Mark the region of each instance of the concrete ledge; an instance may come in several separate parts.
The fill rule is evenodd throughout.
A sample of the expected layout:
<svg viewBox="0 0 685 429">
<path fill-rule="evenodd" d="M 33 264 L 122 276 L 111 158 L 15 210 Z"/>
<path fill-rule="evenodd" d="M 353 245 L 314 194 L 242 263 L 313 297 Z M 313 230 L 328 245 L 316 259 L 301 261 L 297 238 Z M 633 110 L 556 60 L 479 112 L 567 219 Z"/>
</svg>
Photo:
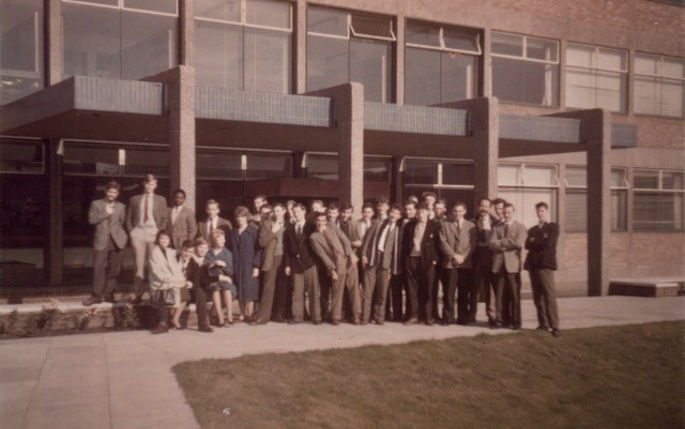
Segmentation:
<svg viewBox="0 0 685 429">
<path fill-rule="evenodd" d="M 669 297 L 678 296 L 683 291 L 685 291 L 685 278 L 645 278 L 641 279 L 616 279 L 610 281 L 609 290 L 609 295 L 639 296 L 646 297 Z"/>
</svg>

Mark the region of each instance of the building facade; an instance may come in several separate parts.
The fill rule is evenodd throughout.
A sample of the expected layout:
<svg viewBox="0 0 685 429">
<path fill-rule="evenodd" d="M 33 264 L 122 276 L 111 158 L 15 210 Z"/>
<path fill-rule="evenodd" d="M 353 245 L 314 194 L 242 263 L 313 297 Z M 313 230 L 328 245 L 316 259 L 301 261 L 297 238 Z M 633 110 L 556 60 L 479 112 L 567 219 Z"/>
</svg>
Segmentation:
<svg viewBox="0 0 685 429">
<path fill-rule="evenodd" d="M 179 186 L 187 191 L 189 204 L 202 214 L 204 200 L 216 198 L 226 212 L 260 192 L 279 200 L 340 199 L 353 202 L 357 211 L 364 200 L 386 195 L 397 201 L 430 189 L 449 201 L 466 200 L 471 214 L 480 196 L 501 196 L 517 205 L 517 218 L 529 227 L 536 223 L 533 204 L 546 200 L 563 231 L 559 246 L 559 287 L 562 293 L 606 294 L 610 277 L 685 275 L 685 140 L 684 135 L 685 9 L 679 1 L 624 0 L 426 1 L 294 0 L 0 0 L 0 142 L 1 260 L 30 263 L 52 285 L 72 282 L 70 275 L 91 266 L 86 209 L 109 179 L 123 183 L 122 201 L 140 191 L 140 177 L 149 172 L 160 177 L 159 192 L 166 197 Z"/>
</svg>

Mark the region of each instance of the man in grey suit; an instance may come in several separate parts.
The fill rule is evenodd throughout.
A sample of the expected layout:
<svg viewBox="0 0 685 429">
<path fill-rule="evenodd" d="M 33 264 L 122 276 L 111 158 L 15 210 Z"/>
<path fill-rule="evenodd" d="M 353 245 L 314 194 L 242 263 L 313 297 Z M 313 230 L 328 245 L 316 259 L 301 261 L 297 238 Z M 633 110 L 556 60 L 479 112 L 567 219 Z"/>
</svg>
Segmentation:
<svg viewBox="0 0 685 429">
<path fill-rule="evenodd" d="M 105 184 L 105 197 L 91 202 L 88 214 L 88 222 L 95 227 L 93 242 L 94 251 L 93 270 L 93 292 L 91 297 L 83 301 L 83 305 L 88 306 L 102 302 L 103 298 L 110 303 L 114 301 L 113 292 L 117 285 L 117 280 L 121 269 L 123 252 L 129 238 L 124 229 L 125 214 L 126 210 L 125 205 L 117 201 L 120 191 L 120 185 L 113 181 Z"/>
<path fill-rule="evenodd" d="M 325 266 L 326 274 L 331 278 L 331 321 L 333 325 L 338 325 L 342 317 L 342 303 L 343 293 L 346 283 L 346 276 L 349 268 L 349 264 L 356 264 L 358 260 L 350 245 L 350 241 L 340 229 L 332 225 L 329 225 L 326 213 L 320 213 L 316 215 L 316 231 L 311 234 L 310 239 L 311 245 L 314 252 Z"/>
<path fill-rule="evenodd" d="M 474 224 L 465 219 L 467 211 L 465 203 L 457 201 L 452 208 L 452 219 L 441 223 L 440 238 L 440 249 L 443 256 L 441 261 L 443 270 L 443 318 L 442 323 L 446 325 L 454 323 L 455 319 L 454 303 L 455 299 L 455 293 L 458 288 L 457 303 L 457 324 L 468 324 L 471 311 L 470 306 L 472 302 L 470 298 L 472 277 L 471 273 L 472 263 L 472 254 L 476 240 L 476 230 Z"/>
<path fill-rule="evenodd" d="M 135 268 L 134 289 L 135 297 L 132 304 L 140 303 L 143 293 L 144 269 L 150 252 L 153 247 L 157 232 L 166 229 L 168 225 L 168 211 L 166 199 L 159 195 L 153 194 L 158 184 L 155 175 L 147 174 L 143 181 L 144 193 L 131 197 L 126 218 L 126 226 L 129 233 L 135 256 Z"/>
<path fill-rule="evenodd" d="M 169 230 L 171 234 L 173 247 L 178 250 L 182 249 L 182 243 L 187 240 L 194 240 L 197 235 L 197 225 L 194 211 L 184 206 L 186 195 L 184 189 L 179 189 L 174 192 L 174 207 L 169 208 Z"/>
<path fill-rule="evenodd" d="M 521 329 L 520 283 L 521 259 L 521 250 L 524 246 L 526 238 L 526 227 L 513 219 L 515 210 L 513 204 L 504 203 L 503 222 L 497 225 L 491 236 L 490 243 L 490 248 L 492 252 L 492 272 L 496 277 L 495 297 L 496 303 L 496 316 L 495 327 L 502 327 L 502 299 L 504 295 L 508 298 L 509 318 L 513 329 Z"/>
</svg>

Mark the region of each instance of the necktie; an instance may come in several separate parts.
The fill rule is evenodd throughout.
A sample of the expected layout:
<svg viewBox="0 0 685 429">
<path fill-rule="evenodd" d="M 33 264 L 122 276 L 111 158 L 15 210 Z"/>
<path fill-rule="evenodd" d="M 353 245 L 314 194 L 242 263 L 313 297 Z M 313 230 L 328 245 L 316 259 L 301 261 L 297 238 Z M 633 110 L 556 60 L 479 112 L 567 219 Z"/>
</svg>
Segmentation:
<svg viewBox="0 0 685 429">
<path fill-rule="evenodd" d="M 296 229 L 296 231 L 297 235 L 301 235 L 302 233 L 302 228 L 301 224 L 297 224 Z"/>
<path fill-rule="evenodd" d="M 148 214 L 148 202 L 149 198 L 146 194 L 144 197 L 145 201 L 144 199 L 144 223 L 147 223 L 149 219 Z"/>
<path fill-rule="evenodd" d="M 504 230 L 504 237 L 507 237 L 508 235 L 508 230 L 509 224 L 505 223 Z"/>
<path fill-rule="evenodd" d="M 209 233 L 210 239 L 214 231 L 214 222 L 211 218 L 209 221 Z"/>
</svg>

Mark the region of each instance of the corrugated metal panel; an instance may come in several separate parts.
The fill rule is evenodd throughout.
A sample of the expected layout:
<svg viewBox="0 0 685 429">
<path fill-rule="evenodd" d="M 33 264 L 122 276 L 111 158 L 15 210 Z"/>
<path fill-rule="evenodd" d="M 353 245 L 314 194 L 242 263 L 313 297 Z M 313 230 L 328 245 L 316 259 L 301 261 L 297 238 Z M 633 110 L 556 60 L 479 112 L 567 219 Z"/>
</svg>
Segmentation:
<svg viewBox="0 0 685 429">
<path fill-rule="evenodd" d="M 374 102 L 365 102 L 364 113 L 364 121 L 365 129 L 374 130 L 438 135 L 463 136 L 467 134 L 467 110 L 433 107 L 389 104 Z"/>
<path fill-rule="evenodd" d="M 75 109 L 158 115 L 163 115 L 165 106 L 164 99 L 164 88 L 163 83 L 139 81 L 117 80 L 95 77 L 75 76 Z"/>
<path fill-rule="evenodd" d="M 632 124 L 616 123 L 612 123 L 612 147 L 626 148 L 630 148 L 637 147 L 638 140 L 637 135 L 637 129 L 636 125 Z"/>
<path fill-rule="evenodd" d="M 198 86 L 196 101 L 196 117 L 201 118 L 287 124 L 322 127 L 331 127 L 331 98 L 261 92 Z"/>
<path fill-rule="evenodd" d="M 580 143 L 580 120 L 571 118 L 545 117 L 532 116 L 500 115 L 500 138 L 521 140 L 538 141 L 544 141 L 564 143 Z"/>
</svg>

